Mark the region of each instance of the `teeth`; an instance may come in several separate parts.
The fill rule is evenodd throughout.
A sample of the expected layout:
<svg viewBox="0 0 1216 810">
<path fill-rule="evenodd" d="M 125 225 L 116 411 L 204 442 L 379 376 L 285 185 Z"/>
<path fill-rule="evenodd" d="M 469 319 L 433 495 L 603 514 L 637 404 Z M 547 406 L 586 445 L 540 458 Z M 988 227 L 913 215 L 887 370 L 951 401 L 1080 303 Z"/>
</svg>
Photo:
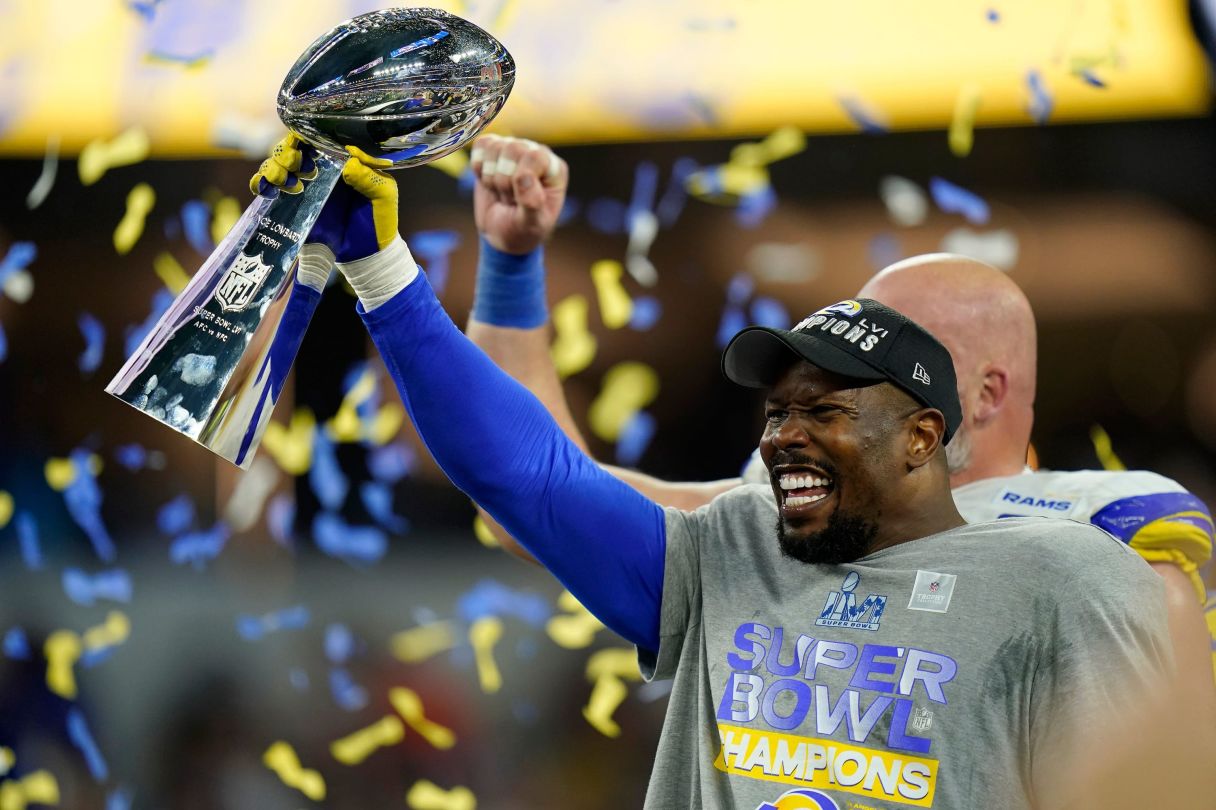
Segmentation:
<svg viewBox="0 0 1216 810">
<path fill-rule="evenodd" d="M 817 502 L 827 497 L 827 493 L 817 495 L 808 497 L 806 496 L 793 496 L 786 498 L 785 503 L 786 507 L 799 507 Z"/>
<path fill-rule="evenodd" d="M 786 491 L 814 487 L 825 487 L 830 486 L 831 480 L 827 478 L 822 478 L 814 476 L 801 476 L 792 474 L 788 474 L 781 477 L 779 481 L 780 488 Z"/>
</svg>

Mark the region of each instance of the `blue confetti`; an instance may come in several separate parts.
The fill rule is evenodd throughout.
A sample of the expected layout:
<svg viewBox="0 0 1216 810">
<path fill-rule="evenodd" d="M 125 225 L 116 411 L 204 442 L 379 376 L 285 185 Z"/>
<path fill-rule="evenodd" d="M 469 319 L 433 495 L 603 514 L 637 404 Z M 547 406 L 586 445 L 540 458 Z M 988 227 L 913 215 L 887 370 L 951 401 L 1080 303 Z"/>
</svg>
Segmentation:
<svg viewBox="0 0 1216 810">
<path fill-rule="evenodd" d="M 104 646 L 85 650 L 79 660 L 79 665 L 85 669 L 90 669 L 102 663 L 111 657 L 113 653 L 117 650 L 118 645 L 111 644 Z"/>
<path fill-rule="evenodd" d="M 8 344 L 6 335 L 1 323 L 0 326 L 0 362 L 3 362 L 7 357 Z"/>
<path fill-rule="evenodd" d="M 322 427 L 318 424 L 314 438 L 313 462 L 309 472 L 309 483 L 319 502 L 327 509 L 332 510 L 340 508 L 349 490 L 349 483 L 339 464 L 334 443 L 328 436 Z"/>
<path fill-rule="evenodd" d="M 81 752 L 86 762 L 89 772 L 97 782 L 104 782 L 108 777 L 108 769 L 105 761 L 90 732 L 84 715 L 78 707 L 72 707 L 67 713 L 67 731 L 70 740 Z"/>
<path fill-rule="evenodd" d="M 1096 88 L 1103 89 L 1107 86 L 1105 81 L 1098 77 L 1091 69 L 1087 68 L 1080 71 L 1077 75 L 1087 84 Z"/>
<path fill-rule="evenodd" d="M 740 199 L 735 211 L 735 220 L 741 227 L 752 228 L 759 226 L 768 215 L 776 208 L 777 200 L 775 192 L 771 185 L 766 185 L 755 191 L 744 195 Z"/>
<path fill-rule="evenodd" d="M 589 225 L 598 232 L 608 234 L 621 234 L 626 232 L 627 214 L 627 206 L 619 200 L 606 197 L 600 197 L 591 201 L 586 210 L 586 218 Z"/>
<path fill-rule="evenodd" d="M 634 186 L 629 206 L 626 215 L 626 223 L 632 223 L 635 217 L 643 213 L 652 211 L 658 184 L 658 168 L 655 163 L 648 161 L 642 161 L 637 166 L 635 170 Z"/>
<path fill-rule="evenodd" d="M 779 300 L 762 296 L 754 299 L 751 304 L 751 322 L 756 325 L 776 329 L 788 330 L 792 324 L 790 315 L 786 307 Z"/>
<path fill-rule="evenodd" d="M 903 256 L 899 239 L 893 233 L 880 233 L 872 238 L 868 245 L 868 259 L 872 269 L 880 270 L 900 260 Z"/>
<path fill-rule="evenodd" d="M 96 317 L 85 311 L 78 317 L 78 326 L 86 342 L 85 350 L 78 359 L 78 366 L 83 373 L 90 374 L 97 369 L 103 359 L 106 331 L 104 326 Z"/>
<path fill-rule="evenodd" d="M 331 695 L 338 706 L 347 711 L 359 711 L 368 704 L 368 696 L 366 690 L 354 682 L 352 676 L 343 668 L 335 667 L 330 670 L 329 680 Z"/>
<path fill-rule="evenodd" d="M 388 542 L 386 534 L 379 528 L 372 526 L 352 526 L 347 524 L 336 514 L 322 512 L 315 517 L 313 528 L 316 545 L 327 555 L 340 559 L 352 565 L 377 562 L 386 554 Z"/>
<path fill-rule="evenodd" d="M 559 214 L 555 223 L 555 227 L 562 227 L 577 218 L 581 211 L 581 204 L 579 200 L 568 195 Z"/>
<path fill-rule="evenodd" d="M 305 691 L 309 688 L 310 680 L 306 671 L 301 668 L 297 667 L 290 670 L 289 675 L 289 680 L 293 688 L 300 692 Z"/>
<path fill-rule="evenodd" d="M 246 641 L 256 641 L 272 633 L 287 630 L 295 630 L 307 627 L 311 619 L 310 610 L 303 604 L 293 606 L 259 616 L 240 614 L 236 620 L 237 631 Z"/>
<path fill-rule="evenodd" d="M 224 522 L 219 522 L 211 530 L 199 531 L 185 534 L 172 541 L 170 548 L 170 559 L 175 565 L 190 564 L 197 570 L 204 570 L 208 561 L 216 558 L 222 551 L 230 534 L 230 528 Z"/>
<path fill-rule="evenodd" d="M 5 633 L 2 644 L 3 653 L 9 660 L 29 660 L 31 656 L 31 651 L 27 637 L 24 631 L 21 627 L 14 626 Z"/>
<path fill-rule="evenodd" d="M 354 655 L 356 646 L 356 640 L 353 633 L 346 625 L 339 623 L 331 623 L 326 628 L 324 640 L 325 657 L 332 663 L 337 664 L 344 663 Z"/>
<path fill-rule="evenodd" d="M 211 207 L 206 203 L 200 200 L 191 200 L 182 205 L 181 216 L 182 225 L 187 241 L 196 252 L 205 256 L 209 255 L 215 247 L 211 237 L 211 224 L 212 214 Z"/>
<path fill-rule="evenodd" d="M 1028 105 L 1028 112 L 1037 124 L 1046 124 L 1054 108 L 1054 101 L 1047 89 L 1041 74 L 1033 69 L 1027 72 L 1026 80 L 1027 86 L 1032 98 Z"/>
<path fill-rule="evenodd" d="M 640 296 L 634 299 L 633 306 L 630 317 L 629 327 L 637 331 L 647 331 L 655 325 L 662 315 L 662 306 L 660 301 L 652 296 Z"/>
<path fill-rule="evenodd" d="M 195 505 L 189 494 L 183 493 L 162 506 L 158 511 L 156 520 L 158 528 L 163 534 L 171 536 L 179 534 L 190 528 L 195 519 Z"/>
<path fill-rule="evenodd" d="M 741 306 L 728 305 L 725 309 L 716 334 L 716 345 L 720 348 L 725 348 L 732 338 L 739 332 L 748 326 L 748 320 L 745 312 Z"/>
<path fill-rule="evenodd" d="M 535 627 L 542 627 L 552 614 L 553 610 L 548 600 L 536 592 L 513 589 L 493 579 L 483 579 L 460 597 L 457 603 L 457 612 L 461 619 L 469 623 L 486 616 L 511 616 Z"/>
<path fill-rule="evenodd" d="M 994 8 L 989 8 L 986 13 L 986 18 L 989 23 L 996 24 L 1000 22 L 1000 14 L 998 10 Z"/>
<path fill-rule="evenodd" d="M 149 453 L 142 445 L 135 443 L 118 446 L 114 451 L 114 457 L 119 464 L 128 470 L 134 472 L 141 470 L 147 464 Z"/>
<path fill-rule="evenodd" d="M 95 476 L 90 468 L 90 450 L 78 448 L 72 451 L 70 455 L 76 474 L 72 481 L 63 492 L 64 500 L 70 515 L 89 538 L 98 557 L 105 562 L 112 562 L 116 555 L 115 547 L 102 520 L 100 511 L 103 497 Z"/>
<path fill-rule="evenodd" d="M 446 287 L 450 267 L 449 256 L 460 244 L 459 232 L 452 230 L 427 230 L 414 233 L 407 240 L 411 251 L 425 268 L 428 280 L 437 295 L 442 295 Z"/>
<path fill-rule="evenodd" d="M 657 428 L 656 420 L 652 415 L 644 411 L 636 411 L 624 424 L 618 437 L 615 452 L 617 461 L 621 466 L 632 467 L 637 465 L 652 440 Z"/>
<path fill-rule="evenodd" d="M 147 318 L 141 324 L 127 328 L 124 338 L 124 355 L 129 356 L 135 353 L 143 340 L 155 327 L 160 318 L 173 302 L 175 295 L 169 290 L 161 285 L 154 294 L 152 300 L 151 310 Z"/>
<path fill-rule="evenodd" d="M 292 526 L 294 522 L 296 508 L 294 498 L 286 493 L 280 493 L 271 500 L 266 511 L 266 520 L 267 526 L 275 542 L 286 547 L 292 547 Z"/>
<path fill-rule="evenodd" d="M 414 470 L 416 463 L 416 454 L 406 443 L 400 441 L 374 448 L 368 453 L 367 464 L 369 471 L 375 480 L 388 484 L 396 483 L 408 475 Z"/>
<path fill-rule="evenodd" d="M 21 511 L 16 515 L 15 523 L 24 564 L 29 570 L 40 570 L 44 564 L 41 552 L 38 526 L 36 518 L 30 513 L 25 511 Z"/>
<path fill-rule="evenodd" d="M 123 787 L 118 787 L 107 796 L 105 810 L 130 810 L 133 799 L 133 791 Z"/>
<path fill-rule="evenodd" d="M 727 291 L 727 303 L 741 307 L 750 298 L 754 291 L 755 281 L 753 277 L 746 273 L 736 273 L 728 284 Z"/>
<path fill-rule="evenodd" d="M 848 116 L 860 129 L 865 134 L 885 134 L 889 128 L 883 123 L 857 99 L 852 97 L 838 97 L 838 101 Z"/>
<path fill-rule="evenodd" d="M 929 185 L 930 193 L 935 203 L 944 213 L 957 213 L 962 215 L 973 224 L 981 225 L 989 222 L 990 212 L 988 204 L 976 194 L 939 177 L 931 177 Z"/>
<path fill-rule="evenodd" d="M 393 492 L 390 485 L 375 481 L 366 481 L 360 487 L 361 499 L 369 515 L 384 529 L 398 535 L 407 533 L 410 528 L 409 520 L 393 512 Z"/>
<path fill-rule="evenodd" d="M 11 275 L 25 269 L 37 258 L 37 246 L 32 242 L 23 241 L 12 243 L 3 259 L 0 259 L 0 289 Z"/>
<path fill-rule="evenodd" d="M 114 569 L 90 575 L 77 568 L 66 568 L 62 575 L 62 586 L 69 599 L 78 605 L 91 606 L 100 599 L 124 603 L 130 603 L 132 596 L 132 586 L 130 576 L 124 569 Z"/>
<path fill-rule="evenodd" d="M 701 168 L 697 161 L 688 157 L 683 157 L 676 160 L 673 166 L 669 185 L 657 205 L 655 211 L 662 227 L 671 228 L 679 218 L 684 208 L 688 198 L 686 183 L 687 179 Z"/>
<path fill-rule="evenodd" d="M 146 20 L 150 22 L 154 19 L 156 7 L 164 0 L 129 0 L 128 6 Z M 111 808 L 106 809 L 111 810 Z"/>
</svg>

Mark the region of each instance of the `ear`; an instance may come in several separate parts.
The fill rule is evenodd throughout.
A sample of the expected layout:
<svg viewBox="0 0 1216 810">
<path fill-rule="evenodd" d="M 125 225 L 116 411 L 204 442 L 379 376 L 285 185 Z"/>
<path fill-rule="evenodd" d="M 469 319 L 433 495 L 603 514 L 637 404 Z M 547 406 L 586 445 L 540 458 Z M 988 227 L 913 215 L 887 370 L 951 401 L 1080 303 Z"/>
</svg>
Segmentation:
<svg viewBox="0 0 1216 810">
<path fill-rule="evenodd" d="M 930 461 L 936 454 L 944 439 L 946 430 L 944 415 L 936 409 L 925 408 L 909 416 L 910 429 L 907 448 L 907 463 L 910 469 L 921 467 Z"/>
<path fill-rule="evenodd" d="M 982 425 L 995 417 L 1003 407 L 1009 391 L 1009 383 L 1008 372 L 1004 367 L 991 363 L 986 365 L 982 371 L 981 383 L 973 416 L 974 420 L 978 425 Z"/>
</svg>

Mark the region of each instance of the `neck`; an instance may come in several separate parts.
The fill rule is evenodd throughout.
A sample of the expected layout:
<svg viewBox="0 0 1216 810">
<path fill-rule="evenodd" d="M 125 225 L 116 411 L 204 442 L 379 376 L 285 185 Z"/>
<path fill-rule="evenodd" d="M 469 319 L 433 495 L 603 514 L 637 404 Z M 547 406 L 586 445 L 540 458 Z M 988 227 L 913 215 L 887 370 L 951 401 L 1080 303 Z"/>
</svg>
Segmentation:
<svg viewBox="0 0 1216 810">
<path fill-rule="evenodd" d="M 869 549 L 870 553 L 924 537 L 943 532 L 965 524 L 955 505 L 949 488 L 942 484 L 930 492 L 904 493 L 910 497 L 895 497 L 883 507 L 882 526 Z"/>
</svg>

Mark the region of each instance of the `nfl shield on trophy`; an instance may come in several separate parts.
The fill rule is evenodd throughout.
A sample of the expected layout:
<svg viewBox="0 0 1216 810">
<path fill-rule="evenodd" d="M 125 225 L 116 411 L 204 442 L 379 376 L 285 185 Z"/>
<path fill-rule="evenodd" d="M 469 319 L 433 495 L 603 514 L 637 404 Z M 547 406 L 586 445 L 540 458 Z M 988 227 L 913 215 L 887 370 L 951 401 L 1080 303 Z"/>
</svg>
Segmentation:
<svg viewBox="0 0 1216 810">
<path fill-rule="evenodd" d="M 302 54 L 283 81 L 276 103 L 283 124 L 316 148 L 315 169 L 300 193 L 257 197 L 105 389 L 110 393 L 244 469 L 250 465 L 315 308 L 318 297 L 294 283 L 298 253 L 342 173 L 346 146 L 355 146 L 371 157 L 391 161 L 391 170 L 420 165 L 452 153 L 477 135 L 500 111 L 513 85 L 516 67 L 509 53 L 493 36 L 462 18 L 434 9 L 390 9 L 359 15 L 321 36 Z"/>
</svg>

